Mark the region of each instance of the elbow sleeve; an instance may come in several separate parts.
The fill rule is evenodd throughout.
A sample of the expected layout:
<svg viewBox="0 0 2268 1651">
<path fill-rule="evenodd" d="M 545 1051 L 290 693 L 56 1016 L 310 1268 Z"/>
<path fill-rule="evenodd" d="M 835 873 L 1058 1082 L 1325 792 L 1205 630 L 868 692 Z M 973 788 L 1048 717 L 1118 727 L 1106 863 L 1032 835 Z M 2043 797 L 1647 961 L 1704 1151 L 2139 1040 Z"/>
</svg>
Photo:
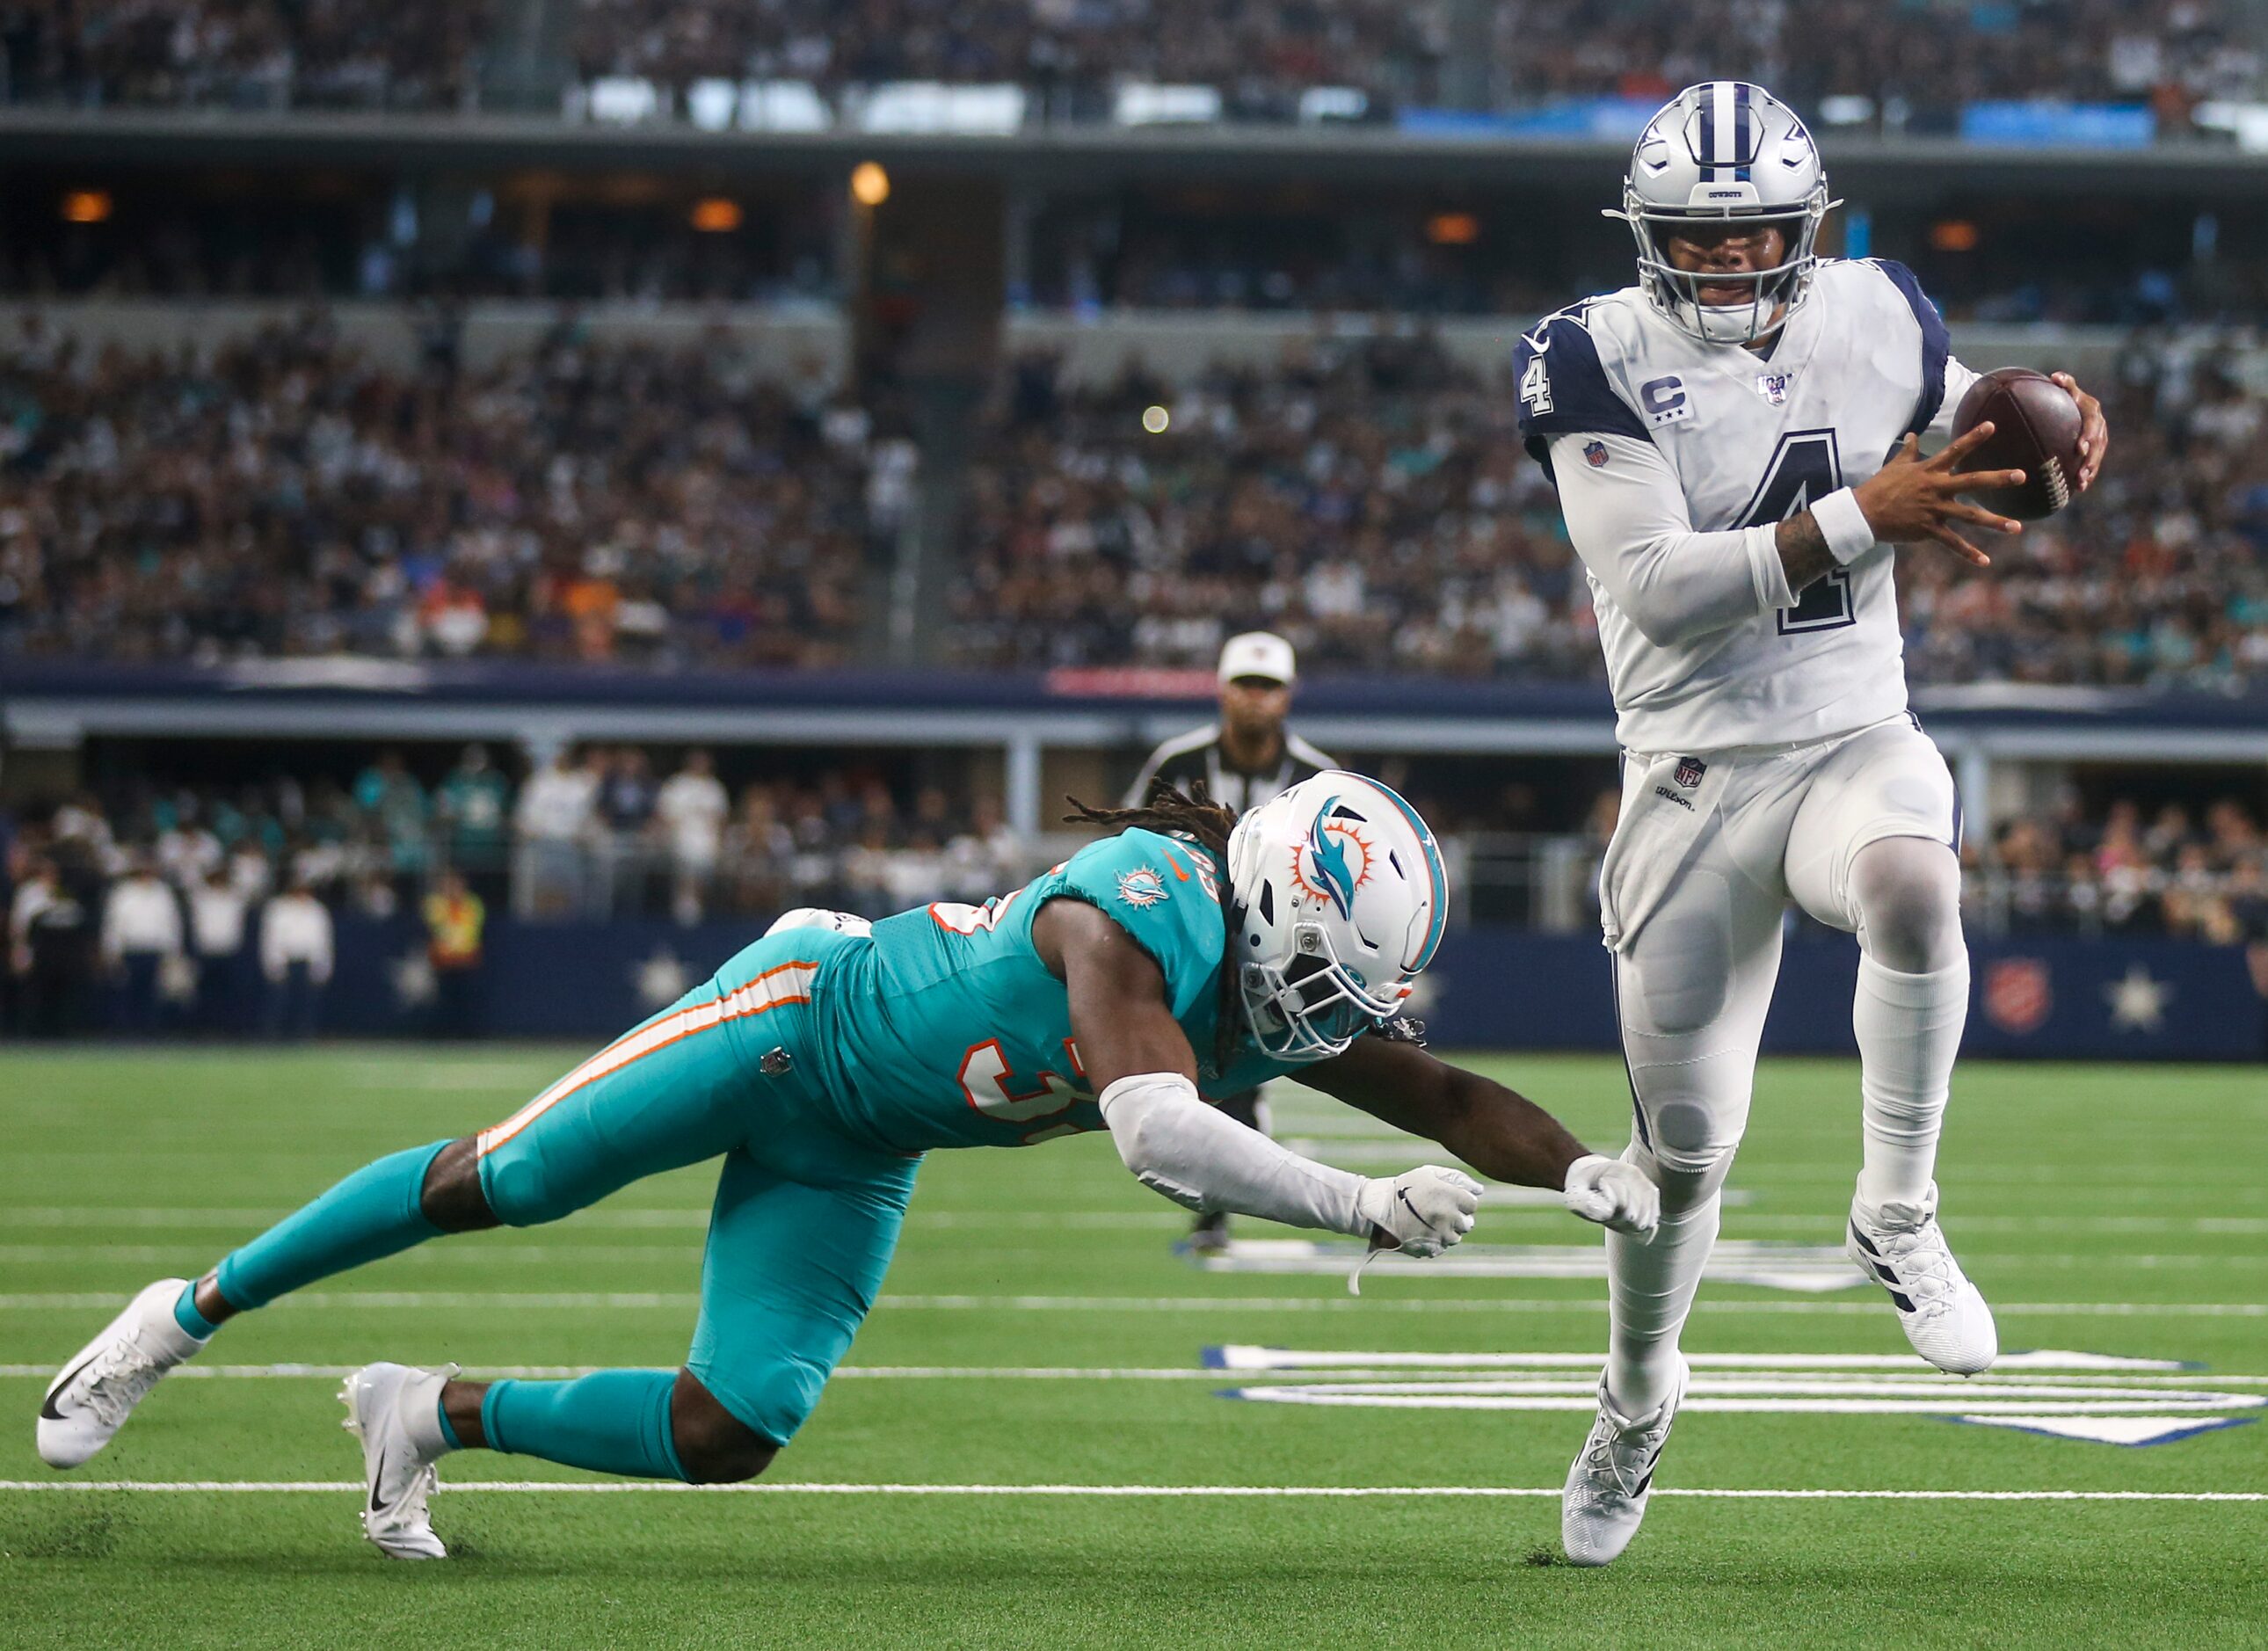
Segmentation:
<svg viewBox="0 0 2268 1651">
<path fill-rule="evenodd" d="M 1191 1211 L 1239 1212 L 1301 1227 L 1362 1236 L 1369 1227 L 1356 1208 L 1363 1177 L 1306 1160 L 1205 1105 L 1189 1080 L 1176 1073 L 1152 1073 L 1120 1078 L 1102 1092 L 1098 1103 L 1124 1164 L 1145 1185 Z"/>
</svg>

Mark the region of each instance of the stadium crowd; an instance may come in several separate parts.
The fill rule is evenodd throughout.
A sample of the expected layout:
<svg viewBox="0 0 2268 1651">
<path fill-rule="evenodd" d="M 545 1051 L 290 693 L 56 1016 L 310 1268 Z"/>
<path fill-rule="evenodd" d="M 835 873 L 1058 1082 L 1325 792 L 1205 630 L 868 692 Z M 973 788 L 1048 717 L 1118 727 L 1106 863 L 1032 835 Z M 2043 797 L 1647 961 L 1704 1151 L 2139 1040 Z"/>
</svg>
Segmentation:
<svg viewBox="0 0 2268 1651">
<path fill-rule="evenodd" d="M 1178 392 L 1131 370 L 1104 387 L 1069 388 L 1043 358 L 1020 363 L 975 465 L 952 642 L 961 662 L 993 667 L 1205 661 L 1228 631 L 1257 622 L 1292 638 L 1311 668 L 1535 677 L 1594 677 L 1602 670 L 1587 587 L 1563 536 L 1548 483 L 1520 450 L 1510 386 L 1462 369 L 1418 335 L 1312 342 L 1266 372 L 1220 368 Z M 1927 550 L 1900 555 L 1911 674 L 1918 681 L 2231 686 L 2268 672 L 2268 434 L 2240 379 L 2242 357 L 2183 339 L 2138 335 L 2105 393 L 2120 448 L 2096 491 L 2063 516 L 2034 527 L 1981 578 Z"/>
<path fill-rule="evenodd" d="M 0 653 L 150 660 L 352 653 L 400 658 L 486 656 L 659 668 L 836 665 L 856 659 L 870 569 L 887 564 L 915 499 L 919 453 L 901 416 L 829 393 L 814 373 L 768 383 L 723 332 L 682 351 L 591 341 L 564 319 L 538 350 L 476 371 L 458 365 L 442 335 L 415 372 L 375 367 L 313 314 L 297 324 L 167 357 L 85 348 L 32 321 L 0 350 Z M 1509 386 L 1456 364 L 1422 331 L 1307 340 L 1266 370 L 1219 367 L 1175 388 L 1131 365 L 1108 384 L 1074 386 L 1046 356 L 1013 363 L 974 445 L 952 593 L 934 639 L 949 662 L 979 668 L 1207 664 L 1227 632 L 1259 623 L 1291 638 L 1309 671 L 1594 679 L 1602 669 L 1588 592 L 1542 474 L 1520 450 Z M 2104 392 L 2120 446 L 2099 487 L 2066 514 L 2034 527 L 1983 576 L 1924 549 L 1898 559 L 1914 680 L 2233 688 L 2268 670 L 2268 431 L 2246 383 L 2247 341 L 2138 333 Z"/>
<path fill-rule="evenodd" d="M 1216 86 L 1232 118 L 1292 119 L 1310 86 L 1362 92 L 1374 107 L 1451 105 L 1475 93 L 1507 107 L 1572 96 L 1655 98 L 1718 71 L 1729 55 L 1807 105 L 1829 96 L 1866 97 L 1883 111 L 1948 109 L 1972 100 L 2037 97 L 2146 101 L 2175 129 L 2202 98 L 2257 95 L 2261 63 L 2225 8 L 2208 0 L 2009 0 L 2009 4 L 1793 4 L 1729 0 L 1579 5 L 1575 0 L 1507 0 L 1462 17 L 1455 0 L 1396 5 L 1380 0 L 873 0 L 849 6 L 805 0 L 725 9 L 682 0 L 550 0 L 562 10 L 571 70 L 584 79 L 632 75 L 679 89 L 706 77 L 803 80 L 827 92 L 889 80 L 1023 84 L 1057 116 L 1100 116 L 1120 79 Z M 482 63 L 508 54 L 507 23 L 527 28 L 519 14 L 493 4 L 387 6 L 366 0 L 207 0 L 163 6 L 141 2 L 99 6 L 10 5 L 0 19 L 9 96 L 18 101 L 453 108 L 476 102 Z"/>
<path fill-rule="evenodd" d="M 684 751 L 666 775 L 640 747 L 563 749 L 516 779 L 477 744 L 430 785 L 394 751 L 381 752 L 350 782 L 279 778 L 236 788 L 140 783 L 107 800 L 85 792 L 15 818 L 0 809 L 0 909 L 7 914 L 7 969 L 20 1021 L 28 1030 L 84 1028 L 103 1005 L 118 1030 L 148 1033 L 166 1019 L 239 1032 L 262 1022 L 279 1036 L 304 1027 L 333 965 L 333 918 L 423 918 L 438 945 L 460 910 L 469 909 L 470 950 L 490 916 L 537 922 L 666 916 L 688 924 L 718 916 L 767 918 L 796 905 L 820 905 L 879 917 L 933 899 L 985 900 L 1031 873 L 1031 847 L 1005 827 L 997 799 L 981 793 L 964 803 L 936 785 L 894 787 L 877 771 L 842 767 L 726 785 L 708 751 Z"/>
<path fill-rule="evenodd" d="M 1972 875 L 1966 888 L 1973 920 L 2012 932 L 2057 932 L 2159 933 L 2220 945 L 2248 943 L 2268 947 L 2268 838 L 2253 810 L 2226 796 L 2198 810 L 2176 801 L 2148 809 L 2132 798 L 2117 799 L 2096 818 L 2073 800 L 2050 814 L 2020 816 L 1998 825 L 1989 857 L 1968 844 Z M 1987 875 L 1973 873 L 1987 859 Z"/>
<path fill-rule="evenodd" d="M 594 346 L 564 319 L 539 349 L 483 371 L 460 367 L 443 332 L 414 372 L 376 367 L 313 316 L 201 351 L 141 355 L 83 346 L 31 321 L 0 350 L 0 652 L 94 654 L 116 661 L 335 652 L 453 658 L 476 652 L 652 667 L 832 664 L 856 630 L 869 542 L 893 534 L 909 489 L 913 453 L 866 409 L 834 403 L 816 381 L 764 383 L 725 336 L 673 353 L 647 346 Z"/>
</svg>

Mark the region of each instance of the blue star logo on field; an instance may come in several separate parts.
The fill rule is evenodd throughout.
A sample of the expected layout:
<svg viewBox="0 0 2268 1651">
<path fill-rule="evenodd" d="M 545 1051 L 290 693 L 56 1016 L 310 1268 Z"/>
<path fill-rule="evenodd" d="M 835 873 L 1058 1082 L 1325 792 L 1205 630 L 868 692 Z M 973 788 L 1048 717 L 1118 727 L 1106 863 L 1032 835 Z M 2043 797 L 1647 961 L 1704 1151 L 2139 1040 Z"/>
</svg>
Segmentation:
<svg viewBox="0 0 2268 1651">
<path fill-rule="evenodd" d="M 1167 897 L 1168 892 L 1160 873 L 1154 868 L 1145 866 L 1119 873 L 1117 880 L 1118 896 L 1123 902 L 1138 910 L 1146 909 L 1161 903 Z"/>
<path fill-rule="evenodd" d="M 2161 1028 L 2167 1003 L 2176 995 L 2172 983 L 2155 979 L 2142 964 L 2132 964 L 2123 977 L 2103 987 L 2103 996 L 2110 1006 L 2112 1025 L 2121 1030 L 2154 1032 Z"/>
<path fill-rule="evenodd" d="M 427 953 L 421 947 L 387 962 L 387 973 L 399 1008 L 407 1011 L 431 1004 L 438 996 L 438 979 Z"/>
<path fill-rule="evenodd" d="M 1312 822 L 1306 843 L 1294 851 L 1291 875 L 1295 885 L 1307 896 L 1332 904 L 1342 918 L 1351 917 L 1353 895 L 1369 878 L 1370 847 L 1351 822 L 1330 817 L 1339 800 L 1336 795 L 1326 800 Z M 1359 863 L 1350 860 L 1349 847 L 1354 850 Z"/>
<path fill-rule="evenodd" d="M 651 1011 L 664 1007 L 681 998 L 691 984 L 691 976 L 683 962 L 665 946 L 631 969 L 634 988 L 642 1005 Z"/>
</svg>

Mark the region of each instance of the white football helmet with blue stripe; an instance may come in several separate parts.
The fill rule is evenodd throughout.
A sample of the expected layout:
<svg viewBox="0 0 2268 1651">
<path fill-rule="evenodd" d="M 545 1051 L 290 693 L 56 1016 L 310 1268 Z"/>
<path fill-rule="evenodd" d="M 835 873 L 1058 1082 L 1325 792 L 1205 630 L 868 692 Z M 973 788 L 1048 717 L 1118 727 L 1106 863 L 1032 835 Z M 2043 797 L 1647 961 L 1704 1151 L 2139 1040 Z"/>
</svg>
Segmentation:
<svg viewBox="0 0 2268 1651">
<path fill-rule="evenodd" d="M 1704 342 L 1748 344 L 1775 332 L 1808 297 L 1817 262 L 1815 245 L 1824 214 L 1832 208 L 1817 148 L 1800 117 L 1763 88 L 1745 82 L 1714 81 L 1687 87 L 1653 117 L 1638 138 L 1624 182 L 1623 208 L 1605 214 L 1629 222 L 1637 243 L 1640 289 L 1672 325 Z M 1746 285 L 1749 300 L 1731 305 L 1703 305 L 1696 276 L 1670 264 L 1662 241 L 1680 226 L 1736 219 L 1780 224 L 1787 253 L 1779 265 L 1745 275 L 1708 274 L 1710 285 Z"/>
<path fill-rule="evenodd" d="M 1412 807 L 1388 787 L 1353 773 L 1329 770 L 1297 785 L 1244 816 L 1229 839 L 1227 866 L 1233 907 L 1227 968 L 1233 968 L 1254 1036 L 1265 1051 L 1283 1058 L 1314 1061 L 1343 1052 L 1364 1032 L 1401 1013 L 1418 974 L 1432 960 L 1446 924 L 1447 895 L 1447 872 L 1432 834 Z"/>
</svg>

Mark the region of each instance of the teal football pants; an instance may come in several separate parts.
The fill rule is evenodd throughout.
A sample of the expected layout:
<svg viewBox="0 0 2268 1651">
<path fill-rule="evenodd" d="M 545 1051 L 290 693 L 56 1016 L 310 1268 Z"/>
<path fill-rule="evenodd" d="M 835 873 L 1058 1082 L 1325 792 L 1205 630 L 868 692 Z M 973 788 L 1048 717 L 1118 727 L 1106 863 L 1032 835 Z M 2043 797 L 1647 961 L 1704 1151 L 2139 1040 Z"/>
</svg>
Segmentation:
<svg viewBox="0 0 2268 1651">
<path fill-rule="evenodd" d="M 557 1220 L 647 1176 L 723 1157 L 703 1265 L 700 1315 L 687 1367 L 731 1413 L 768 1441 L 784 1445 L 808 1415 L 876 1297 L 897 1240 L 919 1161 L 854 1141 L 827 1124 L 824 1102 L 812 1089 L 814 1024 L 809 994 L 818 962 L 838 938 L 794 931 L 746 947 L 708 983 L 595 1055 L 479 1139 L 479 1174 L 490 1206 L 506 1225 L 524 1226 Z"/>
</svg>

